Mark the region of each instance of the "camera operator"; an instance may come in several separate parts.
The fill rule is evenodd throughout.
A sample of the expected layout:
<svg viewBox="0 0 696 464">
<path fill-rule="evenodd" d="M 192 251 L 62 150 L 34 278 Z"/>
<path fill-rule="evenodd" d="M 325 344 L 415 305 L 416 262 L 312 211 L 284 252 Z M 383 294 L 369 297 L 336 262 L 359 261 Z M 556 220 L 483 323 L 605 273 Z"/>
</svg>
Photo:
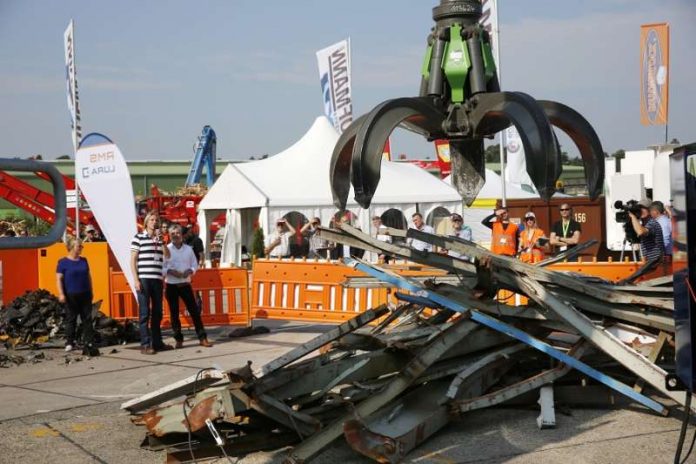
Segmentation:
<svg viewBox="0 0 696 464">
<path fill-rule="evenodd" d="M 665 263 L 667 264 L 671 263 L 673 250 L 672 249 L 672 225 L 671 220 L 666 213 L 667 212 L 664 204 L 660 201 L 653 201 L 650 206 L 650 214 L 660 225 L 662 229 L 665 248 Z"/>
<path fill-rule="evenodd" d="M 642 201 L 635 205 L 639 208 L 632 208 L 627 211 L 632 227 L 639 239 L 641 251 L 644 260 L 648 261 L 655 260 L 661 262 L 664 255 L 665 246 L 664 245 L 663 233 L 659 223 L 655 219 L 650 216 L 649 207 L 649 202 Z"/>
</svg>

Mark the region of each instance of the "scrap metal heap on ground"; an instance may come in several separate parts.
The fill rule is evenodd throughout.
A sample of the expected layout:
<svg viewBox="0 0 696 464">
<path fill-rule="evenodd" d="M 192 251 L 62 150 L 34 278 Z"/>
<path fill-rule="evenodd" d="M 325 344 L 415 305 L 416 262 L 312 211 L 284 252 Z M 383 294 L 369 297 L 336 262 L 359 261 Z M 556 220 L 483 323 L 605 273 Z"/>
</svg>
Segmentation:
<svg viewBox="0 0 696 464">
<path fill-rule="evenodd" d="M 686 399 L 665 389 L 665 367 L 672 365 L 673 311 L 671 280 L 666 278 L 619 286 L 588 277 L 562 273 L 493 254 L 470 242 L 409 230 L 405 235 L 465 254 L 469 259 L 418 251 L 407 246 L 381 242 L 344 223 L 341 230 L 321 229 L 320 234 L 329 240 L 447 270 L 449 275 L 411 281 L 387 269 L 351 259 L 346 263 L 365 271 L 369 277 L 347 279 L 346 285 L 357 287 L 396 286 L 400 305 L 370 309 L 256 370 L 250 364 L 232 371 L 204 370 L 197 375 L 122 405 L 134 414 L 133 421 L 146 427 L 150 449 L 168 449 L 170 463 L 293 446 L 287 452 L 288 463 L 309 461 L 342 435 L 353 450 L 381 462 L 396 462 L 450 421 L 464 418 L 468 411 L 504 404 L 534 404 L 540 396 L 541 414 L 537 422 L 540 427 L 554 426 L 554 398 L 565 406 L 614 406 L 629 403 L 643 405 L 648 413 L 667 414 L 670 408 Z M 498 297 L 501 288 L 529 297 L 529 306 L 515 308 Z M 213 438 L 213 428 L 220 436 L 219 446 Z"/>
</svg>

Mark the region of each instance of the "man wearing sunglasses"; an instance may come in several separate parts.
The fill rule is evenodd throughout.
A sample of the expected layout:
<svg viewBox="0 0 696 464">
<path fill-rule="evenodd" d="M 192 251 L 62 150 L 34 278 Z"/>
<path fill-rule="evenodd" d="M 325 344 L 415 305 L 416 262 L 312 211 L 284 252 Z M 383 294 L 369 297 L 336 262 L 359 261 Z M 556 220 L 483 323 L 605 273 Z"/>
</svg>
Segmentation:
<svg viewBox="0 0 696 464">
<path fill-rule="evenodd" d="M 560 213 L 561 219 L 554 224 L 551 230 L 550 239 L 550 244 L 556 247 L 556 252 L 564 252 L 576 246 L 580 242 L 581 234 L 581 227 L 580 223 L 572 219 L 572 210 L 569 204 L 565 203 L 560 206 Z M 576 261 L 578 256 L 574 256 L 568 261 Z"/>
</svg>

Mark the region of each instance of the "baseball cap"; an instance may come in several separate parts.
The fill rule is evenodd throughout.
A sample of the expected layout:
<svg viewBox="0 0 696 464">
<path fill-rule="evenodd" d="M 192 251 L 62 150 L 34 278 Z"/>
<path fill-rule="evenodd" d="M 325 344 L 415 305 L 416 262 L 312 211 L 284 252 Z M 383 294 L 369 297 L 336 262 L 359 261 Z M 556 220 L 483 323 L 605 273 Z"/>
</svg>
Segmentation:
<svg viewBox="0 0 696 464">
<path fill-rule="evenodd" d="M 456 221 L 462 221 L 463 223 L 463 219 L 462 216 L 456 213 L 453 213 L 451 216 L 451 220 Z"/>
<path fill-rule="evenodd" d="M 87 225 L 85 229 L 86 232 L 96 231 L 95 227 L 92 225 Z"/>
<path fill-rule="evenodd" d="M 646 199 L 643 199 L 639 201 L 638 204 L 639 205 L 643 208 L 649 209 L 651 205 L 651 203 L 650 201 Z"/>
<path fill-rule="evenodd" d="M 525 213 L 524 219 L 531 218 L 537 219 L 534 213 L 530 211 L 530 212 Z"/>
</svg>

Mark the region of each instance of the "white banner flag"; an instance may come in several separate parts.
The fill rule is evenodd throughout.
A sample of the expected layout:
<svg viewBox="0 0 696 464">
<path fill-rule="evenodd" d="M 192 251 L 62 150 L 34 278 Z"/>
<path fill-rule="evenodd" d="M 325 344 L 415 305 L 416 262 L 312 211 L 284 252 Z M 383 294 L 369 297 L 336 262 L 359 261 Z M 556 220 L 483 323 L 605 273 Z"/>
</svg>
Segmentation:
<svg viewBox="0 0 696 464">
<path fill-rule="evenodd" d="M 526 169 L 526 160 L 521 138 L 515 126 L 511 126 L 505 130 L 505 134 L 507 153 L 507 162 L 505 176 L 506 181 L 520 187 L 525 184 L 530 187 L 535 191 L 530 177 Z"/>
<path fill-rule="evenodd" d="M 498 25 L 497 2 L 494 0 L 481 0 L 482 11 L 482 15 L 478 23 L 489 33 L 492 52 L 496 62 L 496 66 L 498 66 L 499 57 L 498 54 L 498 45 L 497 41 Z"/>
<path fill-rule="evenodd" d="M 74 38 L 74 24 L 72 19 L 64 33 L 64 43 L 66 71 L 67 95 L 67 100 L 71 119 L 72 139 L 75 152 L 77 151 L 81 138 L 81 130 L 79 99 L 76 77 Z"/>
<path fill-rule="evenodd" d="M 124 158 L 116 145 L 106 137 L 100 134 L 93 133 L 86 136 L 80 145 L 76 155 L 76 178 L 83 194 L 89 204 L 103 234 L 106 239 L 135 295 L 134 277 L 130 265 L 130 243 L 137 231 L 135 203 L 130 174 Z"/>
<path fill-rule="evenodd" d="M 339 133 L 343 132 L 353 120 L 352 109 L 350 43 L 349 38 L 316 52 L 318 63 L 325 113 Z"/>
</svg>

